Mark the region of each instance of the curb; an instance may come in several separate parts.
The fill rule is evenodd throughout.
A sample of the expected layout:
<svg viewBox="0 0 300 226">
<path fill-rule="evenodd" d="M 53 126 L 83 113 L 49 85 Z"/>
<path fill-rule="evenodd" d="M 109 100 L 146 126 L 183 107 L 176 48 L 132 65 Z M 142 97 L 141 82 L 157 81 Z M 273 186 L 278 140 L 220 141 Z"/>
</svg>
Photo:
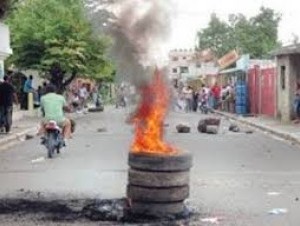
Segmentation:
<svg viewBox="0 0 300 226">
<path fill-rule="evenodd" d="M 280 138 L 282 138 L 288 141 L 290 141 L 299 145 L 300 145 L 300 139 L 296 137 L 289 133 L 276 130 L 276 129 L 267 126 L 263 126 L 249 121 L 245 119 L 240 118 L 235 115 L 230 114 L 218 111 L 215 110 L 214 113 L 227 117 L 231 119 L 239 122 L 246 125 L 253 127 L 262 131 L 267 132 Z"/>
<path fill-rule="evenodd" d="M 23 141 L 21 140 L 25 139 L 26 135 L 31 134 L 35 132 L 36 132 L 36 127 L 31 127 L 33 128 L 28 128 L 23 130 L 23 131 L 13 134 L 10 134 L 5 137 L 1 139 L 0 140 L 0 151 L 3 150 L 4 150 L 13 146 L 17 143 Z"/>
</svg>

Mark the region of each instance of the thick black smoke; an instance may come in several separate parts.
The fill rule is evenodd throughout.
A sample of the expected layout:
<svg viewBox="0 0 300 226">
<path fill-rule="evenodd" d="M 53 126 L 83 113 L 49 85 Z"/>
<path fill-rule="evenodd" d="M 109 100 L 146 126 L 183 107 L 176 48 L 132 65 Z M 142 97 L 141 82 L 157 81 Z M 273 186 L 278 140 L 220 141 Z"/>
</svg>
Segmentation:
<svg viewBox="0 0 300 226">
<path fill-rule="evenodd" d="M 155 67 L 154 66 L 159 63 L 160 45 L 167 40 L 170 30 L 172 7 L 171 0 L 103 0 L 101 5 L 97 10 L 108 12 L 110 13 L 110 19 L 102 23 L 104 30 L 108 31 L 113 39 L 114 43 L 112 50 L 112 57 L 117 61 L 117 74 L 121 80 L 128 81 L 138 86 L 147 81 L 151 77 L 147 69 Z M 90 5 L 96 4 L 95 1 L 90 0 Z"/>
</svg>

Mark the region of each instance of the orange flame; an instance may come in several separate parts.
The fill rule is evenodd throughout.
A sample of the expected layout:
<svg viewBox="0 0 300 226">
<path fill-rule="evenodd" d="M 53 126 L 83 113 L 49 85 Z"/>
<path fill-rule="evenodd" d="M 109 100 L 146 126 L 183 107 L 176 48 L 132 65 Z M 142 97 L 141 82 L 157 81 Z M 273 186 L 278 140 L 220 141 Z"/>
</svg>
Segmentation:
<svg viewBox="0 0 300 226">
<path fill-rule="evenodd" d="M 135 134 L 131 149 L 132 153 L 141 153 L 164 154 L 172 154 L 177 153 L 175 149 L 163 141 L 163 135 L 164 120 L 168 109 L 169 99 L 169 91 L 167 85 L 164 80 L 162 72 L 160 70 L 156 69 L 154 73 L 154 77 L 152 82 L 142 87 L 141 88 L 141 98 L 142 98 L 135 114 L 133 117 L 133 122 L 135 126 Z"/>
</svg>

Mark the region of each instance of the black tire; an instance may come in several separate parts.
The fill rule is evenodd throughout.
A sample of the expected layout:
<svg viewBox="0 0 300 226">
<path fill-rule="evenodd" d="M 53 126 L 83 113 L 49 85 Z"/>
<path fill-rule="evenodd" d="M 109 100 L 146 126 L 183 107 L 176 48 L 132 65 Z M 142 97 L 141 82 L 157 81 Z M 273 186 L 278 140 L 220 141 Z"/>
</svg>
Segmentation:
<svg viewBox="0 0 300 226">
<path fill-rule="evenodd" d="M 192 166 L 192 155 L 188 152 L 180 152 L 176 154 L 172 155 L 159 155 L 144 153 L 131 153 L 130 151 L 128 162 L 130 167 L 133 169 L 145 171 L 164 172 L 173 172 L 188 171 Z"/>
<path fill-rule="evenodd" d="M 54 151 L 54 147 L 53 149 L 49 147 L 48 150 L 48 158 L 51 158 L 49 159 L 53 158 Z"/>
<path fill-rule="evenodd" d="M 56 148 L 55 141 L 55 134 L 53 133 L 49 133 L 47 137 L 46 145 L 48 153 L 48 158 L 53 158 L 54 153 Z"/>
</svg>

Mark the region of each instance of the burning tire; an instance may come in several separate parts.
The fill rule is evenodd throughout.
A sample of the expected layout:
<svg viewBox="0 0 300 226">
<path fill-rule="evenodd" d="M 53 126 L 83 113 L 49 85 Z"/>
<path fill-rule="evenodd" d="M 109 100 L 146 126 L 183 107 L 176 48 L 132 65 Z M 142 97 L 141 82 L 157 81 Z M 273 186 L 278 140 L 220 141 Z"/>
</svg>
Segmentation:
<svg viewBox="0 0 300 226">
<path fill-rule="evenodd" d="M 134 169 L 145 171 L 164 172 L 176 172 L 185 171 L 189 170 L 192 166 L 192 156 L 187 152 L 180 152 L 182 153 L 171 155 L 167 155 L 157 154 L 159 155 L 151 154 L 144 154 L 146 153 L 140 154 L 130 153 L 129 156 L 129 166 Z"/>
</svg>

